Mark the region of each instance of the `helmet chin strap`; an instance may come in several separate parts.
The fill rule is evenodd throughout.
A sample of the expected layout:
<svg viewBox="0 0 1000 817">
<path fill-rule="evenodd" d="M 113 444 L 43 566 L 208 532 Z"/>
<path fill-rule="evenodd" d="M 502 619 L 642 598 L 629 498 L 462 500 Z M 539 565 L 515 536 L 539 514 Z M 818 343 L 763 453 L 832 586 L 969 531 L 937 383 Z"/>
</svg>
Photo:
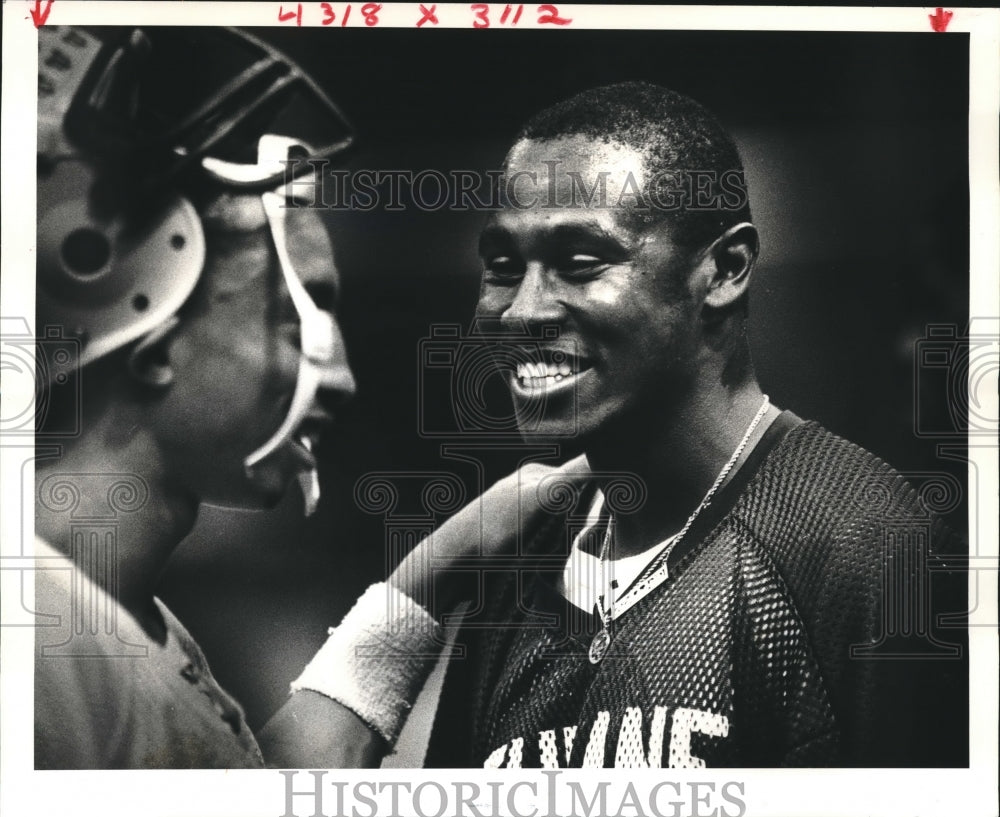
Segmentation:
<svg viewBox="0 0 1000 817">
<path fill-rule="evenodd" d="M 318 391 L 324 379 L 324 370 L 335 360 L 336 336 L 333 316 L 317 307 L 294 270 L 287 248 L 284 198 L 276 193 L 269 192 L 262 195 L 263 205 L 272 234 L 280 268 L 300 322 L 301 351 L 296 385 L 287 415 L 270 439 L 245 459 L 244 465 L 249 474 L 254 467 L 289 441 L 312 409 Z M 314 511 L 319 499 L 319 484 L 314 464 L 301 480 L 307 516 Z M 304 441 L 304 447 L 309 448 L 308 442 Z"/>
</svg>

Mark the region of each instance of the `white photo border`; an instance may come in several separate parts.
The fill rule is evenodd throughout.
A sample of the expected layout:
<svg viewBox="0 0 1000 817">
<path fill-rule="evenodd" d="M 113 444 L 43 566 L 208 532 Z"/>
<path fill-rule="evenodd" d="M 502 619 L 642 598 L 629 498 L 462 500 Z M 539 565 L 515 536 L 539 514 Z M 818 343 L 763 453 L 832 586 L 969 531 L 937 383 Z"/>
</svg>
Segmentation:
<svg viewBox="0 0 1000 817">
<path fill-rule="evenodd" d="M 644 793 L 663 781 L 675 781 L 685 792 L 686 806 L 692 813 L 691 782 L 738 783 L 743 810 L 726 801 L 718 814 L 778 815 L 996 815 L 997 779 L 997 606 L 995 573 L 985 582 L 970 570 L 970 594 L 979 593 L 970 628 L 970 749 L 969 770 L 735 770 L 603 772 L 600 777 L 619 787 L 632 780 Z M 0 640 L 2 719 L 0 811 L 12 815 L 70 814 L 265 817 L 285 816 L 288 779 L 277 771 L 38 772 L 32 768 L 32 628 L 4 627 Z M 35 224 L 35 163 L 28 161 L 35 141 L 37 35 L 30 15 L 37 3 L 11 0 L 3 5 L 2 166 L 3 216 L 0 315 L 33 315 Z M 1000 300 L 1000 170 L 997 156 L 1000 103 L 1000 10 L 956 8 L 944 37 L 960 31 L 970 34 L 969 122 L 971 274 L 970 318 L 995 318 Z M 559 5 L 576 29 L 627 28 L 717 30 L 928 32 L 931 8 L 851 8 Z M 46 24 L 238 25 L 252 27 L 277 25 L 278 3 L 54 1 Z M 397 770 L 333 771 L 321 777 L 328 797 L 323 814 L 338 814 L 333 782 L 346 782 L 348 791 L 393 781 L 422 782 L 478 781 L 485 791 L 490 780 L 507 786 L 501 805 L 523 815 L 563 814 L 566 805 L 559 793 L 555 811 L 545 794 L 552 779 L 539 772 L 519 772 L 516 779 L 528 785 L 512 793 L 510 772 Z M 33 536 L 31 498 L 18 495 L 19 485 L 33 483 L 28 441 L 3 441 L 0 477 L 4 508 L 0 554 L 7 567 L 8 559 L 30 558 Z M 971 546 L 978 563 L 997 569 L 997 483 L 991 482 L 970 505 L 970 529 L 989 533 Z M 995 481 L 998 471 L 997 440 L 970 441 L 971 468 Z M 380 14 L 381 27 L 412 27 L 419 16 L 418 3 L 385 3 Z M 440 28 L 470 28 L 469 4 L 436 4 Z M 319 3 L 304 3 L 303 26 L 320 26 Z M 4 623 L 9 623 L 20 600 L 8 593 L 2 598 Z M 593 772 L 565 771 L 559 781 L 594 781 Z M 309 798 L 296 797 L 294 814 L 313 814 Z M 313 778 L 301 771 L 294 781 L 296 791 L 311 787 Z M 4 399 L 20 404 L 33 396 L 4 393 Z M 386 791 L 375 796 L 382 814 L 390 799 Z"/>
</svg>

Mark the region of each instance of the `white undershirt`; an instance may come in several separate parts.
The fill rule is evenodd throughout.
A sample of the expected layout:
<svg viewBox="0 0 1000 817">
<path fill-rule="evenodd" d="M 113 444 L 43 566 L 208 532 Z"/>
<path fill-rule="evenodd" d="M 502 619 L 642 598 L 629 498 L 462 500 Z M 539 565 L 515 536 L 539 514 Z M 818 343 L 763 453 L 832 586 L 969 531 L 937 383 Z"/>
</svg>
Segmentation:
<svg viewBox="0 0 1000 817">
<path fill-rule="evenodd" d="M 620 598 L 654 558 L 667 546 L 674 537 L 670 537 L 638 554 L 602 562 L 600 557 L 584 551 L 581 546 L 588 536 L 594 536 L 604 502 L 603 493 L 598 489 L 588 514 L 586 527 L 578 533 L 574 540 L 570 555 L 563 572 L 561 592 L 574 606 L 589 613 L 593 612 L 599 596 L 604 595 L 606 604 L 608 597 Z M 600 534 L 603 542 L 604 531 L 602 527 Z M 618 583 L 612 588 L 612 582 Z"/>
</svg>

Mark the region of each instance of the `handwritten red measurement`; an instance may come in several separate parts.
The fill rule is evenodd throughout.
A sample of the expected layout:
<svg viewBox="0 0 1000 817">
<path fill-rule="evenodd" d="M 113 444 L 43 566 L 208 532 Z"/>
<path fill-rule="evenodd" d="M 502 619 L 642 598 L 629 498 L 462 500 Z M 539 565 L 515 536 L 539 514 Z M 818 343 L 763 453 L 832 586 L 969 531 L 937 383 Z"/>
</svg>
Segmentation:
<svg viewBox="0 0 1000 817">
<path fill-rule="evenodd" d="M 421 18 L 416 22 L 416 27 L 420 28 L 426 23 L 437 25 L 439 21 L 436 15 L 437 5 L 432 5 L 429 10 L 422 3 L 420 6 Z"/>
<path fill-rule="evenodd" d="M 488 28 L 492 26 L 515 26 L 521 21 L 526 9 L 524 4 L 503 4 L 474 3 L 469 6 L 469 20 L 474 28 Z M 318 23 L 323 26 L 337 25 L 347 27 L 354 4 L 347 4 L 323 2 L 318 4 Z M 558 7 L 552 4 L 540 4 L 535 9 L 535 22 L 539 25 L 567 26 L 573 20 L 560 15 Z M 304 17 L 303 3 L 279 5 L 278 22 L 302 26 Z M 428 5 L 419 3 L 414 22 L 415 27 L 434 26 L 439 24 L 437 3 Z M 365 26 L 372 27 L 379 25 L 382 4 L 369 2 L 359 6 L 358 13 Z M 316 11 L 314 4 L 307 4 L 306 13 L 311 14 Z M 314 20 L 307 20 L 308 25 Z"/>
<path fill-rule="evenodd" d="M 473 28 L 489 28 L 493 19 L 500 25 L 515 25 L 520 21 L 524 8 L 523 4 L 516 5 L 506 4 L 498 18 L 494 18 L 496 5 L 492 10 L 490 4 L 482 3 L 475 3 L 470 6 L 475 16 L 473 23 Z M 571 19 L 560 16 L 557 6 L 550 4 L 543 4 L 538 6 L 536 12 L 537 16 L 536 20 L 539 25 L 554 25 L 563 26 L 572 23 Z"/>
<path fill-rule="evenodd" d="M 329 26 L 339 21 L 340 28 L 347 26 L 352 12 L 352 4 L 332 4 L 328 2 L 323 2 L 319 4 L 321 12 L 320 25 Z M 302 4 L 298 3 L 286 10 L 284 5 L 279 6 L 278 21 L 287 23 L 294 21 L 295 25 L 302 26 L 303 12 Z M 369 27 L 377 26 L 379 22 L 378 15 L 382 8 L 382 3 L 366 3 L 360 6 L 359 12 L 363 19 L 365 25 Z"/>
</svg>

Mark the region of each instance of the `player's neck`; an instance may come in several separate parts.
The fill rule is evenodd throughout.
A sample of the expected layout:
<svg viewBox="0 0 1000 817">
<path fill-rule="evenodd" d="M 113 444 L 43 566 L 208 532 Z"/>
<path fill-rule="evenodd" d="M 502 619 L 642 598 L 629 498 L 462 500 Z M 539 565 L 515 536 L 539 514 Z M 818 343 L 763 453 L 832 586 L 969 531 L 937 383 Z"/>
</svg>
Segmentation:
<svg viewBox="0 0 1000 817">
<path fill-rule="evenodd" d="M 633 474 L 645 487 L 646 501 L 633 513 L 616 513 L 616 555 L 620 557 L 642 552 L 679 531 L 702 500 L 739 445 L 763 403 L 763 395 L 754 381 L 739 389 L 731 391 L 722 388 L 702 391 L 685 404 L 647 417 L 641 422 L 634 418 L 614 433 L 604 434 L 587 448 L 588 461 L 602 483 L 601 472 Z M 778 411 L 772 408 L 754 431 L 730 476 L 736 471 Z"/>
<path fill-rule="evenodd" d="M 161 456 L 151 436 L 140 427 L 128 432 L 128 440 L 122 440 L 120 418 L 104 418 L 87 426 L 87 432 L 68 447 L 60 458 L 39 462 L 36 480 L 36 534 L 72 559 L 96 583 L 112 595 L 148 629 L 159 621 L 153 602 L 154 589 L 171 554 L 194 525 L 198 503 L 176 494 L 165 477 Z"/>
</svg>

